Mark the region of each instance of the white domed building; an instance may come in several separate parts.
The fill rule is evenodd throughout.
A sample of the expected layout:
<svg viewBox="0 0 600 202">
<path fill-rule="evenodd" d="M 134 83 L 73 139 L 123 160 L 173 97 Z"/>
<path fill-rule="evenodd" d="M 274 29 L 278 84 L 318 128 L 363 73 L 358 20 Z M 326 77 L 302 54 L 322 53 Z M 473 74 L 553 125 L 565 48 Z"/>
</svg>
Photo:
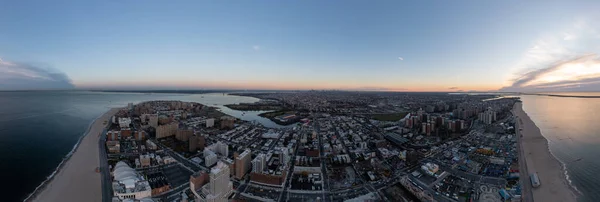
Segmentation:
<svg viewBox="0 0 600 202">
<path fill-rule="evenodd" d="M 122 200 L 125 199 L 140 199 L 148 197 L 151 197 L 151 188 L 149 182 L 146 180 L 138 173 L 132 168 L 124 162 L 120 160 L 115 166 L 113 170 L 113 181 L 112 186 L 113 188 L 114 196 Z"/>
</svg>

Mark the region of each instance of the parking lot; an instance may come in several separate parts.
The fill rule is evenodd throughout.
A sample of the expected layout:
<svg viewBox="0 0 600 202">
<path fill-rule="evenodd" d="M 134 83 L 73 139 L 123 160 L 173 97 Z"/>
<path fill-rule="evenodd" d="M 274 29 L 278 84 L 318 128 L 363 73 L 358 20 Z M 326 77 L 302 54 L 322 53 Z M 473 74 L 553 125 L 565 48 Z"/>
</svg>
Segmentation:
<svg viewBox="0 0 600 202">
<path fill-rule="evenodd" d="M 252 186 L 248 186 L 245 191 L 244 193 L 248 194 L 249 195 L 258 197 L 262 198 L 267 199 L 277 200 L 281 193 L 280 191 L 273 190 L 269 189 L 265 189 L 257 187 Z"/>
<path fill-rule="evenodd" d="M 168 180 L 172 187 L 177 187 L 188 182 L 189 182 L 190 177 L 193 173 L 177 164 L 173 164 L 171 167 L 167 168 L 163 168 L 163 172 L 167 177 Z"/>
</svg>

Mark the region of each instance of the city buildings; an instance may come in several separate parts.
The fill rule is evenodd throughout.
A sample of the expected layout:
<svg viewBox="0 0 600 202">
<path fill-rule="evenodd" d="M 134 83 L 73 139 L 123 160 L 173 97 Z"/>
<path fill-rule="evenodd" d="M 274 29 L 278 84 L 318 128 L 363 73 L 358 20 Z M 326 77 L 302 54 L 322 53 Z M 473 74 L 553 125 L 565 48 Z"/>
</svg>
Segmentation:
<svg viewBox="0 0 600 202">
<path fill-rule="evenodd" d="M 235 170 L 236 168 L 235 177 L 238 179 L 242 179 L 245 175 L 251 168 L 250 169 L 251 163 L 251 150 L 247 149 L 235 158 Z"/>
<path fill-rule="evenodd" d="M 119 118 L 118 121 L 119 127 L 122 128 L 129 128 L 131 123 L 131 119 L 129 118 Z"/>
<path fill-rule="evenodd" d="M 208 149 L 219 155 L 226 157 L 229 155 L 229 148 L 227 144 L 223 142 L 219 141 L 218 142 L 211 145 L 205 148 Z"/>
<path fill-rule="evenodd" d="M 235 118 L 230 116 L 223 116 L 222 118 L 221 116 L 220 123 L 221 129 L 227 128 L 232 129 L 234 126 Z"/>
<path fill-rule="evenodd" d="M 120 131 L 107 131 L 107 140 L 110 141 L 116 141 L 120 139 Z"/>
<path fill-rule="evenodd" d="M 176 139 L 182 141 L 188 141 L 190 137 L 191 136 L 195 133 L 194 132 L 193 130 L 185 129 L 178 129 L 176 133 Z"/>
<path fill-rule="evenodd" d="M 205 166 L 208 167 L 209 167 L 217 163 L 218 159 L 217 155 L 211 150 L 209 148 L 205 148 L 204 151 Z"/>
<path fill-rule="evenodd" d="M 147 181 L 126 163 L 121 161 L 117 163 L 113 171 L 114 180 L 112 186 L 114 192 L 114 196 L 122 200 L 125 199 L 140 199 L 152 196 L 152 190 L 148 181 Z"/>
<path fill-rule="evenodd" d="M 195 198 L 199 199 L 201 198 L 205 198 L 204 193 L 202 193 L 202 187 L 208 183 L 210 178 L 208 173 L 204 171 L 200 171 L 190 176 L 190 181 L 189 179 L 190 185 L 190 191 L 194 194 Z"/>
<path fill-rule="evenodd" d="M 214 126 L 215 119 L 213 118 L 208 118 L 210 119 L 206 119 L 206 123 L 205 126 L 206 128 L 210 128 Z"/>
<path fill-rule="evenodd" d="M 142 124 L 153 127 L 153 128 L 157 128 L 158 126 L 158 114 L 142 114 L 140 117 Z"/>
<path fill-rule="evenodd" d="M 224 163 L 219 161 L 216 166 L 211 169 L 209 175 L 209 183 L 203 186 L 202 191 L 205 197 L 206 198 L 199 198 L 200 201 L 213 202 L 218 202 L 227 201 L 228 197 L 233 193 L 233 185 L 229 178 L 230 174 L 229 167 Z"/>
<path fill-rule="evenodd" d="M 168 123 L 170 124 L 162 125 L 158 126 L 156 129 L 156 137 L 157 139 L 166 137 L 173 136 L 175 135 L 178 128 L 178 124 L 176 123 Z"/>
<path fill-rule="evenodd" d="M 285 201 L 316 200 L 317 195 L 322 201 L 342 201 L 348 199 L 358 199 L 370 193 L 371 198 L 384 201 L 385 195 L 371 190 L 383 190 L 391 186 L 409 186 L 408 191 L 416 191 L 415 195 L 430 197 L 440 201 L 434 190 L 443 191 L 453 197 L 454 192 L 471 190 L 450 183 L 459 179 L 453 174 L 460 171 L 477 177 L 471 179 L 486 180 L 480 176 L 503 177 L 507 173 L 514 175 L 515 169 L 508 169 L 514 161 L 513 157 L 514 131 L 510 133 L 509 125 L 497 126 L 511 101 L 482 102 L 480 98 L 465 96 L 436 95 L 394 96 L 366 94 L 355 98 L 344 93 L 310 93 L 268 94 L 275 97 L 285 97 L 285 107 L 311 109 L 312 113 L 298 116 L 308 117 L 300 123 L 287 128 L 269 128 L 253 123 L 218 114 L 209 115 L 201 111 L 211 109 L 200 105 L 188 109 L 190 104 L 165 101 L 144 103 L 140 110 L 146 112 L 140 123 L 135 120 L 131 129 L 119 129 L 117 122 L 107 135 L 106 147 L 113 159 L 120 155 L 132 157 L 127 163 L 135 162 L 136 168 L 148 179 L 153 194 L 162 193 L 165 198 L 182 194 L 200 201 L 226 201 L 235 185 L 237 191 L 232 200 L 252 198 L 259 201 Z M 138 125 L 149 121 L 151 116 L 160 119 L 155 137 L 139 138 Z M 396 120 L 377 120 L 371 113 L 398 112 Z M 475 115 L 497 112 L 499 117 L 491 118 L 494 128 L 484 123 L 483 118 Z M 497 134 L 476 135 L 470 134 L 483 128 L 505 130 Z M 407 179 L 408 185 L 398 183 L 408 173 L 414 173 Z M 181 191 L 180 184 L 189 182 L 189 190 Z M 141 130 L 153 131 L 149 127 Z M 235 151 L 231 157 L 229 150 Z M 281 194 L 284 189 L 288 194 Z"/>
<path fill-rule="evenodd" d="M 496 117 L 497 113 L 491 109 L 488 108 L 487 110 L 479 114 L 479 120 L 486 124 L 491 124 L 496 121 Z"/>
<path fill-rule="evenodd" d="M 253 159 L 251 163 L 252 163 L 252 172 L 255 173 L 261 173 L 265 170 L 266 166 L 266 158 L 264 154 L 260 153 Z"/>
</svg>

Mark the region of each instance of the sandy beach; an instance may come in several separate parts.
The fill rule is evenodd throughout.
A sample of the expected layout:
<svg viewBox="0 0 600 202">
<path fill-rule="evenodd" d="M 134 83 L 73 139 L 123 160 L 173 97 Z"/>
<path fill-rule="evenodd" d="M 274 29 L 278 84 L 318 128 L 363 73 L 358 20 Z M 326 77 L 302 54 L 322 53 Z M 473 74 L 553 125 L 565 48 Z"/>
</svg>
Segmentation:
<svg viewBox="0 0 600 202">
<path fill-rule="evenodd" d="M 99 149 L 98 147 L 99 135 L 105 127 L 104 123 L 118 111 L 118 109 L 111 109 L 93 122 L 88 132 L 82 140 L 71 157 L 68 159 L 55 175 L 54 178 L 35 194 L 33 201 L 87 201 L 102 201 L 101 182 L 101 174 L 96 172 L 96 169 L 99 165 Z"/>
<path fill-rule="evenodd" d="M 531 183 L 524 182 L 523 197 L 524 201 L 529 201 L 527 195 L 530 189 L 533 196 L 533 200 L 538 201 L 551 201 L 572 202 L 576 201 L 576 197 L 575 193 L 570 186 L 567 180 L 561 163 L 550 153 L 547 140 L 542 135 L 539 129 L 526 113 L 522 110 L 522 103 L 518 102 L 513 109 L 513 114 L 517 116 L 517 130 L 522 136 L 520 140 L 522 152 L 520 152 L 520 158 L 525 160 L 526 171 L 521 175 L 524 180 L 529 180 L 529 174 L 536 172 L 539 177 L 541 185 L 537 188 L 531 188 Z M 519 128 L 523 129 L 519 132 Z"/>
</svg>

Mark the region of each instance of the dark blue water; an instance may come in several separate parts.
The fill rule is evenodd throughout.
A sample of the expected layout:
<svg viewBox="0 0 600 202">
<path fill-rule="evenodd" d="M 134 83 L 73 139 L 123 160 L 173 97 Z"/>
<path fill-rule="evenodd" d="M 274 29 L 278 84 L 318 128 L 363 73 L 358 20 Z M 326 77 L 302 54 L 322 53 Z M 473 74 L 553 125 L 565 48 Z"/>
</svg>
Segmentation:
<svg viewBox="0 0 600 202">
<path fill-rule="evenodd" d="M 75 91 L 67 91 L 65 92 L 0 92 L 0 155 L 0 178 L 5 184 L 0 191 L 2 197 L 1 201 L 21 201 L 51 174 L 67 153 L 71 151 L 73 147 L 92 121 L 110 108 L 117 107 L 123 107 L 130 103 L 136 103 L 152 100 L 174 100 L 193 101 L 221 108 L 223 112 L 248 120 L 253 120 L 270 127 L 279 127 L 274 122 L 255 115 L 259 112 L 246 113 L 243 117 L 241 112 L 222 107 L 222 105 L 243 102 L 253 102 L 259 100 L 255 98 L 235 96 L 224 96 L 220 94 L 197 95 L 181 94 L 150 94 L 128 93 L 110 93 Z"/>
<path fill-rule="evenodd" d="M 568 178 L 571 182 L 583 196 L 579 197 L 579 201 L 600 201 L 600 158 L 597 158 L 600 154 L 600 98 L 586 98 L 556 97 L 525 95 L 520 97 L 522 98 L 524 111 L 529 115 L 541 131 L 543 136 L 548 140 L 550 149 L 553 155 L 566 166 Z M 572 93 L 564 95 L 593 96 L 598 96 L 600 93 Z"/>
</svg>

